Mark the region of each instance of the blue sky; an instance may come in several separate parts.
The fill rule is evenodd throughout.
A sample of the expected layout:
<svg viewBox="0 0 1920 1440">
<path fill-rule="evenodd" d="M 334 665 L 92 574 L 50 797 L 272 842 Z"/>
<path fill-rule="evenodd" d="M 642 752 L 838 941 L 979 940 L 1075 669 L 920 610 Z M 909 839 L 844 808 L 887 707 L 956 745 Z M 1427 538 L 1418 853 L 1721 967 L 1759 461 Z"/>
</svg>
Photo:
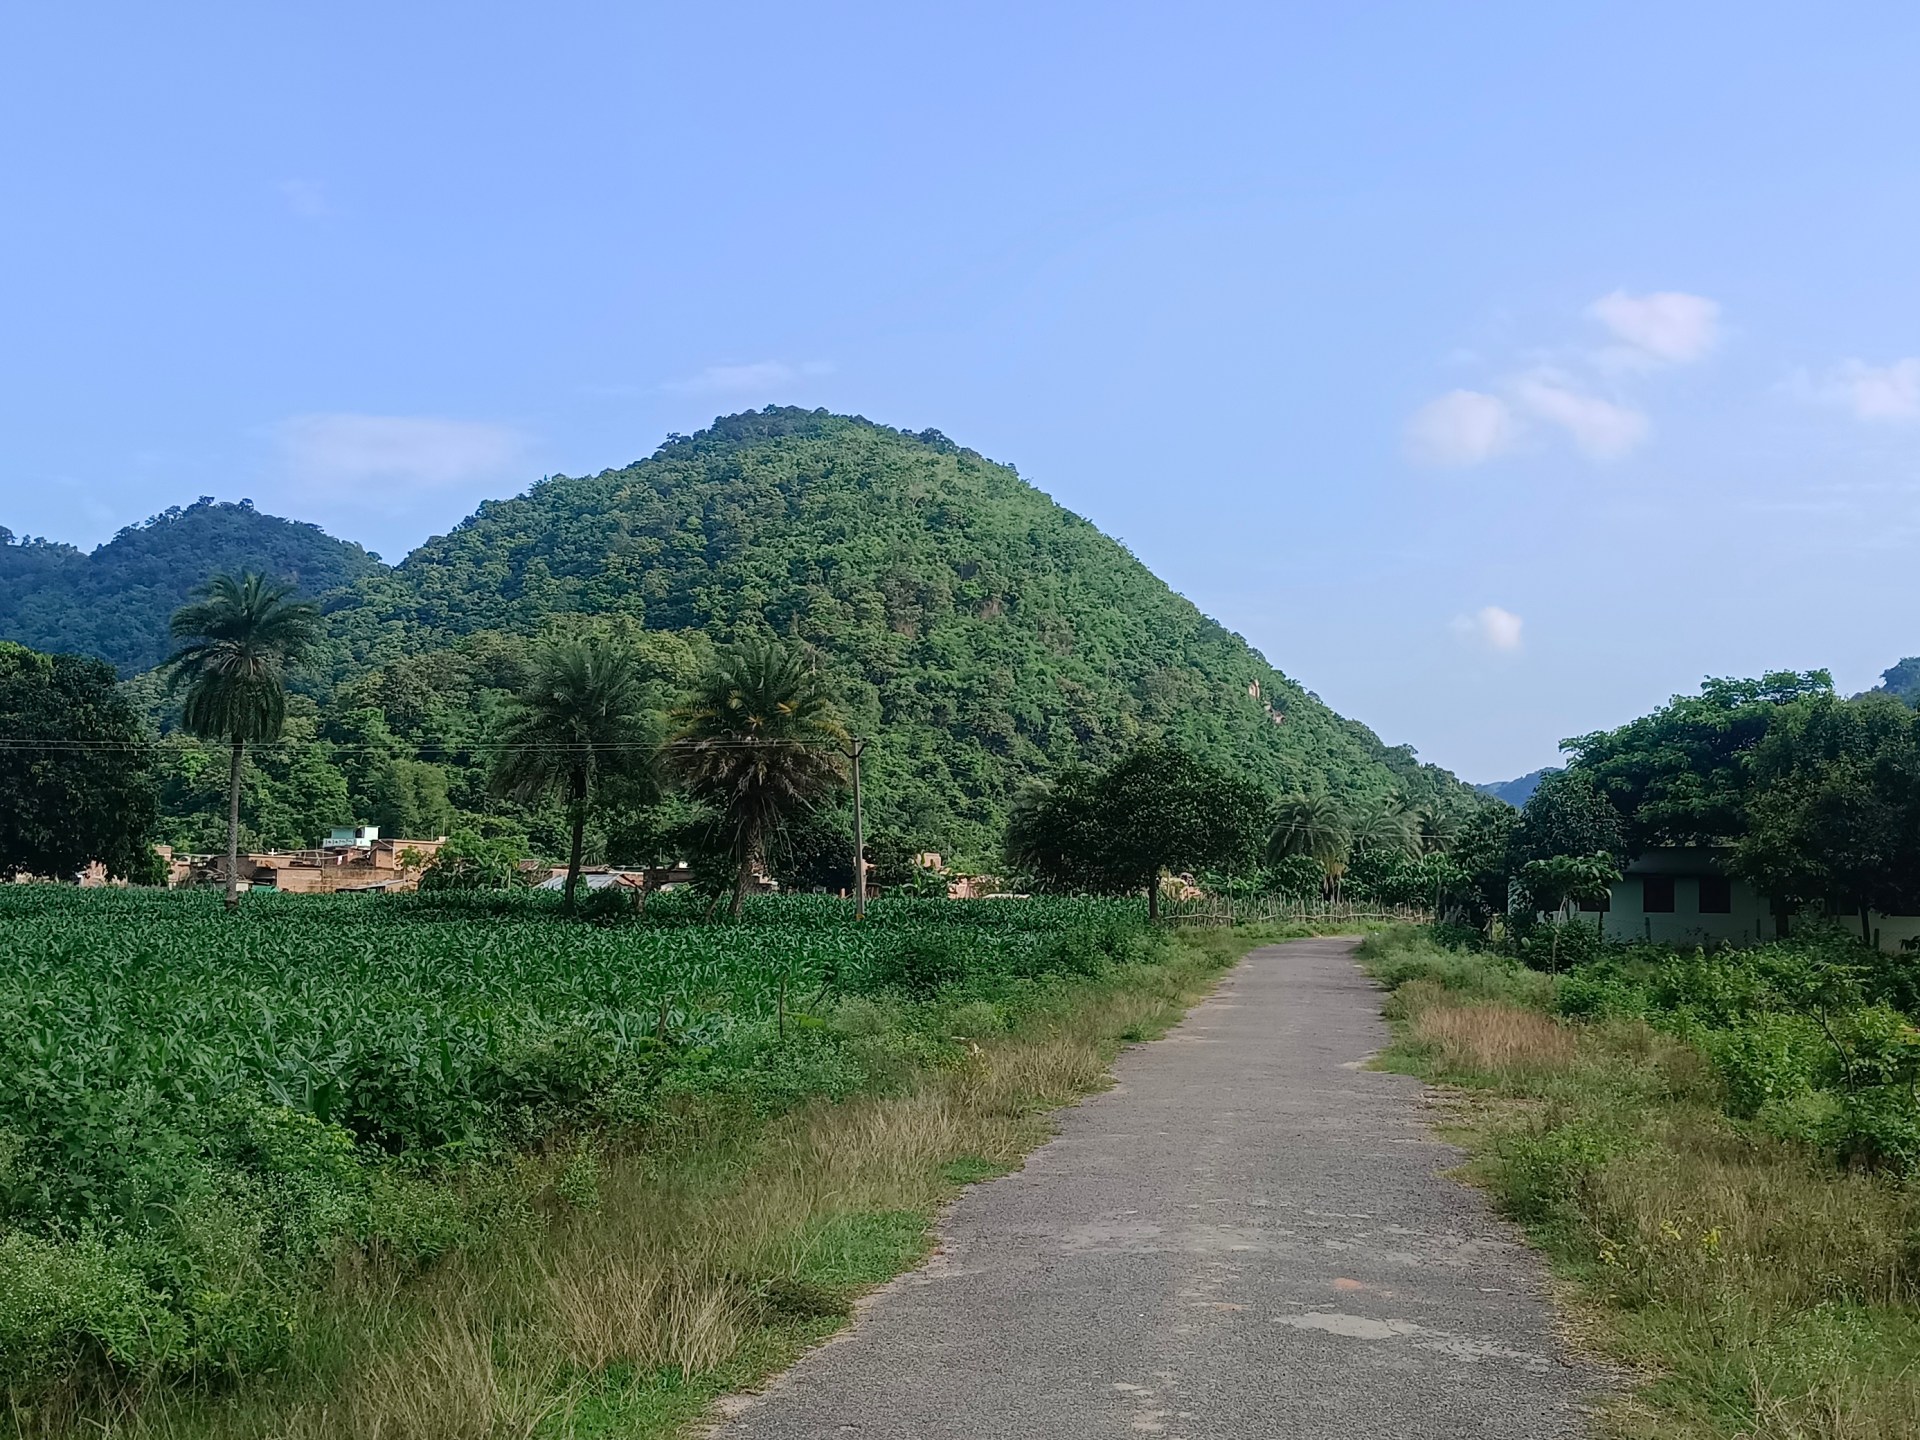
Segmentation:
<svg viewBox="0 0 1920 1440">
<path fill-rule="evenodd" d="M 1920 7 L 1890 4 L 748 5 L 339 5 L 13 6 L 0 13 L 0 525 L 89 545 L 165 506 L 208 493 L 324 524 L 395 559 L 486 497 L 644 457 L 666 433 L 765 402 L 818 405 L 946 434 L 1002 461 L 1126 542 L 1161 575 L 1338 708 L 1476 780 L 1550 763 L 1560 737 L 1621 722 L 1709 675 L 1825 665 L 1851 690 L 1920 645 L 1910 561 L 1920 534 L 1920 159 L 1913 141 Z"/>
</svg>

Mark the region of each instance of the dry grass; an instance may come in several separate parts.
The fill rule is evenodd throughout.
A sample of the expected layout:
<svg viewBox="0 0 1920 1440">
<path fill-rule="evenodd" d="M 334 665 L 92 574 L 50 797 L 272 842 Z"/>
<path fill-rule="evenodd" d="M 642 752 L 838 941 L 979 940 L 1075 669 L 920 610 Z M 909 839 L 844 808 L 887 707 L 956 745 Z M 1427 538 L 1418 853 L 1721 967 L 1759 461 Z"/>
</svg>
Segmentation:
<svg viewBox="0 0 1920 1440">
<path fill-rule="evenodd" d="M 1566 1070 L 1575 1060 L 1579 1044 L 1569 1028 L 1542 1013 L 1498 1003 L 1453 1006 L 1428 1002 L 1420 1007 L 1409 1025 L 1409 1043 L 1430 1051 L 1436 1063 L 1447 1071 L 1478 1071 L 1499 1074 L 1538 1075 Z"/>
<path fill-rule="evenodd" d="M 1149 1036 L 1177 1018 L 1251 939 L 1209 934 L 1181 944 L 1173 963 L 1132 968 L 971 1052 L 959 1066 L 920 1072 L 895 1093 L 806 1106 L 768 1123 L 719 1119 L 672 1148 L 602 1155 L 590 1208 L 567 1208 L 549 1199 L 547 1223 L 525 1227 L 485 1254 L 452 1255 L 427 1276 L 403 1283 L 368 1266 L 340 1276 L 328 1319 L 334 1339 L 308 1360 L 309 1373 L 264 1383 L 218 1402 L 158 1396 L 87 1424 L 87 1434 L 179 1440 L 269 1435 L 290 1440 L 466 1440 L 678 1433 L 718 1392 L 753 1381 L 841 1322 L 854 1294 L 910 1265 L 925 1252 L 932 1215 L 958 1189 L 947 1168 L 958 1160 L 981 1174 L 1012 1166 L 1050 1132 L 1049 1110 L 1105 1086 L 1111 1059 L 1123 1039 Z"/>
<path fill-rule="evenodd" d="M 1389 1061 L 1419 1073 L 1472 1085 L 1471 1123 L 1458 1137 L 1476 1153 L 1474 1171 L 1502 1202 L 1533 1223 L 1533 1234 L 1571 1281 L 1577 1331 L 1644 1379 L 1603 1418 L 1608 1432 L 1641 1440 L 1916 1440 L 1920 1435 L 1920 1189 L 1836 1169 L 1818 1154 L 1742 1127 L 1725 1117 L 1712 1067 L 1697 1048 L 1638 1022 L 1570 1024 L 1508 1000 L 1480 998 L 1506 984 L 1500 975 L 1460 975 L 1462 958 L 1450 955 L 1430 973 L 1401 979 L 1390 1006 L 1402 1033 Z"/>
</svg>

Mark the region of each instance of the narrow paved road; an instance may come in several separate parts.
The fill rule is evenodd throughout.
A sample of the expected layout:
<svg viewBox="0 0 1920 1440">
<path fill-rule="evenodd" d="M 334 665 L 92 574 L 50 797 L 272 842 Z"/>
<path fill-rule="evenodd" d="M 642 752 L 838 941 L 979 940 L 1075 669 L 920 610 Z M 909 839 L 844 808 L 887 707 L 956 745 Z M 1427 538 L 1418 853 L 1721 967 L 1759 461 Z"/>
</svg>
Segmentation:
<svg viewBox="0 0 1920 1440">
<path fill-rule="evenodd" d="M 811 1440 L 838 1435 L 895 1439 L 1162 1436 L 1170 1440 L 1407 1440 L 1411 1437 L 1554 1437 L 1580 1434 L 1579 1401 L 1596 1377 L 1566 1361 L 1551 1338 L 1541 1266 L 1475 1192 L 1442 1175 L 1460 1156 L 1428 1135 L 1417 1081 L 1359 1068 L 1386 1039 L 1377 993 L 1353 966 L 1350 940 L 1314 940 L 1256 950 L 1170 1036 L 1121 1057 L 1116 1088 L 1064 1113 L 1062 1131 L 1016 1174 L 974 1188 L 953 1208 L 933 1262 L 884 1291 L 846 1337 L 815 1352 L 718 1432 L 724 1440 Z"/>
</svg>

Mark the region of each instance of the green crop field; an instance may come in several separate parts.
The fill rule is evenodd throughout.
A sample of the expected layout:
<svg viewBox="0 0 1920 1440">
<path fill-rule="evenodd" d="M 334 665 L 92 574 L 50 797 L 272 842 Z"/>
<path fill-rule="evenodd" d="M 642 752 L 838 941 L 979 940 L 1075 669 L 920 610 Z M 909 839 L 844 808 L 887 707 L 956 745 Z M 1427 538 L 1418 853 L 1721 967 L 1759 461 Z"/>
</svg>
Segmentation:
<svg viewBox="0 0 1920 1440">
<path fill-rule="evenodd" d="M 794 897 L 755 901 L 743 924 L 705 924 L 692 897 L 658 896 L 646 913 L 564 923 L 547 896 L 254 897 L 230 920 L 212 895 L 22 887 L 0 888 L 0 1367 L 13 1401 L 86 1380 L 207 1380 L 269 1368 L 294 1340 L 321 1278 L 345 1256 L 376 1254 L 406 1267 L 464 1245 L 503 1211 L 528 1209 L 531 1166 L 565 1197 L 568 1155 L 599 1144 L 639 1144 L 722 1110 L 772 1113 L 805 1099 L 885 1086 L 890 1069 L 944 1062 L 1068 984 L 1149 949 L 1138 906 L 1096 901 L 882 901 L 858 924 L 843 902 Z"/>
</svg>

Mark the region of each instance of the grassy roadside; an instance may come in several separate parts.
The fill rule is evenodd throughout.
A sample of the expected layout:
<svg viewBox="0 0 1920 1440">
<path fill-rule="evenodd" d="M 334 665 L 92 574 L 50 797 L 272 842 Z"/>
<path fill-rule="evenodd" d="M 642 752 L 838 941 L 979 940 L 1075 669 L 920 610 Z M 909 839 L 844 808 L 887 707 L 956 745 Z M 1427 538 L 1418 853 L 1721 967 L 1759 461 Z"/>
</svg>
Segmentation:
<svg viewBox="0 0 1920 1440">
<path fill-rule="evenodd" d="M 190 1440 L 251 1436 L 454 1440 L 469 1437 L 665 1437 L 691 1433 L 717 1397 L 757 1383 L 846 1322 L 856 1297 L 923 1258 L 936 1214 L 964 1185 L 1011 1169 L 1051 1132 L 1051 1110 L 1101 1088 L 1120 1046 L 1160 1035 L 1249 947 L 1306 931 L 1301 927 L 1166 932 L 1142 960 L 1060 989 L 1006 1033 L 969 1040 L 959 1061 L 913 1067 L 881 1091 L 805 1105 L 772 1119 L 718 1110 L 682 1127 L 673 1143 L 625 1153 L 584 1151 L 527 1186 L 524 1223 L 503 1222 L 488 1246 L 453 1253 L 423 1276 L 386 1275 L 377 1256 L 341 1266 L 319 1321 L 281 1372 L 202 1394 L 130 1396 L 118 1412 L 89 1416 L 85 1433 Z M 837 1015 L 836 1025 L 885 1028 L 889 1017 L 865 1002 Z M 12 1416 L 23 1433 L 72 1434 L 54 1416 Z"/>
<path fill-rule="evenodd" d="M 1438 949 L 1420 932 L 1404 928 L 1368 938 L 1360 956 L 1388 989 L 1396 1039 L 1381 1064 L 1457 1088 L 1457 1139 L 1472 1155 L 1468 1172 L 1552 1259 L 1583 1335 L 1640 1381 L 1605 1417 L 1610 1433 L 1648 1440 L 1884 1440 L 1920 1436 L 1920 1195 L 1913 1186 L 1842 1169 L 1815 1151 L 1727 1116 L 1720 1076 L 1699 1047 L 1632 1019 L 1569 1022 L 1551 1014 L 1554 980 L 1495 957 Z"/>
</svg>

